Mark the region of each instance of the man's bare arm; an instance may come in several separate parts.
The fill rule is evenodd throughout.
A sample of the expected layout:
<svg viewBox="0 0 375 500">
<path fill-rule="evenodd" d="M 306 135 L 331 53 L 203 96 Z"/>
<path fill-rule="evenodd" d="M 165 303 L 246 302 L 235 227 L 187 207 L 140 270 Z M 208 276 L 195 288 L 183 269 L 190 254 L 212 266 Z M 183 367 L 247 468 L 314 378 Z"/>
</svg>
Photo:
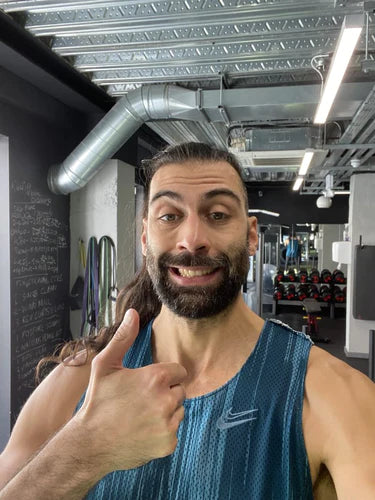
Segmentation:
<svg viewBox="0 0 375 500">
<path fill-rule="evenodd" d="M 60 500 L 64 499 L 75 500 L 82 499 L 89 490 L 106 472 L 106 468 L 92 445 L 92 441 L 80 422 L 75 419 L 67 423 L 45 446 L 5 487 L 0 493 L 0 500 L 13 500 L 18 497 L 27 500 Z"/>
<path fill-rule="evenodd" d="M 375 496 L 375 384 L 366 376 L 320 349 L 315 348 L 315 352 L 312 357 L 313 361 L 306 380 L 306 394 L 311 412 L 316 441 L 320 448 L 321 461 L 325 464 L 334 482 L 337 494 L 338 500 L 350 500 L 358 498 L 362 500 L 373 500 Z"/>
<path fill-rule="evenodd" d="M 133 342 L 138 332 L 139 326 L 138 315 L 133 311 L 125 319 L 109 344 L 93 361 L 85 400 L 80 410 L 7 485 L 0 494 L 2 500 L 18 498 L 59 499 L 71 499 L 80 498 L 102 477 L 113 470 L 135 468 L 155 458 L 163 457 L 172 453 L 177 445 L 177 430 L 184 413 L 182 404 L 186 395 L 181 385 L 186 376 L 186 369 L 175 363 L 161 363 L 131 370 L 122 367 L 122 358 Z"/>
<path fill-rule="evenodd" d="M 9 442 L 0 456 L 0 491 L 5 485 L 44 445 L 49 439 L 71 419 L 78 402 L 87 387 L 90 375 L 92 355 L 85 364 L 86 354 L 82 352 L 83 356 L 77 355 L 75 362 L 79 361 L 80 366 L 72 366 L 68 363 L 63 363 L 57 366 L 43 381 L 32 394 L 22 409 L 13 429 Z"/>
</svg>

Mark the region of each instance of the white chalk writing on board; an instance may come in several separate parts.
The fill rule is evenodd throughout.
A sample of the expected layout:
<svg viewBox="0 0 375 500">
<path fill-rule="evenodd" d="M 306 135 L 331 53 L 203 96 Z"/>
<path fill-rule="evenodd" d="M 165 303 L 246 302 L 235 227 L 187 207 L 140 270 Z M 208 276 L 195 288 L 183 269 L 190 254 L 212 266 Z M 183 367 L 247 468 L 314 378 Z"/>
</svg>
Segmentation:
<svg viewBox="0 0 375 500">
<path fill-rule="evenodd" d="M 68 228 L 63 216 L 59 217 L 59 211 L 55 208 L 51 197 L 38 191 L 30 182 L 11 182 L 11 206 L 10 229 L 12 248 L 11 273 L 13 286 L 12 299 L 12 371 L 17 380 L 18 391 L 28 393 L 34 384 L 35 366 L 41 357 L 52 353 L 57 343 L 61 342 L 66 328 L 65 321 L 67 305 L 62 289 L 64 278 L 62 268 L 66 271 L 68 256 L 69 237 Z"/>
</svg>

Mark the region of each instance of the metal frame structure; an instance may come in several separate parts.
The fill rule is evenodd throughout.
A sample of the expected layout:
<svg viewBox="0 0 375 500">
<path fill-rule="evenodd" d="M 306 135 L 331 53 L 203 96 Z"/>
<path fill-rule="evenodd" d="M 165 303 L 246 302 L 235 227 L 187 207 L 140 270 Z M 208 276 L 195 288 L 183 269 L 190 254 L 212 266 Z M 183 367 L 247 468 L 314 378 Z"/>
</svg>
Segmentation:
<svg viewBox="0 0 375 500">
<path fill-rule="evenodd" d="M 334 189 L 344 189 L 353 171 L 351 160 L 356 159 L 361 169 L 373 169 L 375 149 L 375 74 L 371 70 L 375 52 L 375 18 L 371 2 L 347 0 L 232 0 L 126 0 L 0 0 L 0 9 L 22 28 L 40 40 L 52 51 L 113 98 L 123 96 L 145 85 L 167 83 L 197 91 L 201 100 L 198 104 L 208 119 L 197 122 L 171 119 L 151 121 L 147 124 L 169 143 L 177 143 L 185 139 L 200 140 L 228 148 L 241 137 L 240 129 L 282 129 L 288 127 L 311 127 L 321 83 L 318 73 L 313 67 L 312 60 L 322 56 L 319 69 L 325 76 L 345 15 L 365 12 L 367 23 L 353 57 L 343 85 L 325 127 L 316 127 L 319 147 L 328 152 L 319 164 L 312 167 L 301 189 L 301 194 L 319 194 L 324 188 L 325 175 L 334 174 Z M 279 166 L 274 162 L 245 169 L 245 178 L 252 182 L 277 181 L 293 182 L 297 173 L 296 165 L 285 164 L 280 156 Z M 301 102 L 301 95 L 310 87 L 311 99 Z M 294 150 L 291 139 L 287 149 Z M 272 149 L 271 141 L 265 147 Z"/>
</svg>

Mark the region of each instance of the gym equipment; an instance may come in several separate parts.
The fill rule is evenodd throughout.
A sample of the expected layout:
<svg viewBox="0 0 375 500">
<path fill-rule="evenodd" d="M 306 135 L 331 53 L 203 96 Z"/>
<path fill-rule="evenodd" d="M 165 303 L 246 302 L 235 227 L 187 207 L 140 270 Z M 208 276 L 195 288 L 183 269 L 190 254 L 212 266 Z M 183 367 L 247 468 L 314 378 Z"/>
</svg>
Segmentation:
<svg viewBox="0 0 375 500">
<path fill-rule="evenodd" d="M 284 272 L 280 269 L 279 269 L 276 274 L 274 279 L 274 283 L 276 287 L 280 282 L 285 281 L 285 279 Z"/>
<path fill-rule="evenodd" d="M 324 283 L 331 283 L 332 281 L 332 276 L 331 272 L 327 269 L 323 269 L 321 273 L 321 282 Z"/>
<path fill-rule="evenodd" d="M 312 284 L 311 283 L 308 287 L 308 297 L 313 299 L 318 300 L 319 298 L 319 291 L 316 285 Z"/>
<path fill-rule="evenodd" d="M 288 281 L 292 282 L 296 282 L 296 277 L 294 269 L 290 268 L 292 269 L 289 269 L 286 275 L 288 279 Z"/>
<path fill-rule="evenodd" d="M 320 275 L 318 270 L 313 268 L 310 274 L 310 281 L 313 283 L 319 283 L 320 281 Z"/>
<path fill-rule="evenodd" d="M 295 300 L 296 296 L 295 290 L 295 286 L 292 284 L 291 284 L 287 286 L 285 294 L 285 298 L 288 300 Z"/>
<path fill-rule="evenodd" d="M 308 274 L 306 269 L 301 269 L 297 276 L 300 283 L 307 283 L 308 281 Z"/>
<path fill-rule="evenodd" d="M 325 285 L 322 285 L 320 288 L 320 300 L 324 302 L 331 302 L 332 298 L 332 294 L 329 286 Z"/>
<path fill-rule="evenodd" d="M 333 298 L 334 302 L 338 303 L 342 303 L 345 302 L 345 296 L 343 291 L 340 287 L 336 285 L 333 289 Z"/>
<path fill-rule="evenodd" d="M 281 284 L 280 284 L 275 287 L 275 288 L 273 296 L 274 300 L 280 300 L 284 297 L 285 289 L 283 285 Z"/>
<path fill-rule="evenodd" d="M 335 283 L 344 284 L 346 281 L 344 274 L 341 270 L 337 269 L 335 269 L 332 274 L 332 279 L 333 283 Z"/>
<path fill-rule="evenodd" d="M 314 343 L 329 343 L 331 339 L 327 338 L 323 338 L 318 336 L 318 325 L 317 320 L 320 319 L 318 315 L 321 311 L 321 306 L 316 300 L 311 298 L 306 298 L 303 302 L 304 307 L 307 313 L 308 324 L 303 326 L 303 331 L 309 335 Z"/>
<path fill-rule="evenodd" d="M 297 296 L 300 301 L 302 301 L 308 298 L 308 291 L 307 286 L 302 284 L 303 285 L 299 285 L 299 286 L 297 289 Z"/>
</svg>

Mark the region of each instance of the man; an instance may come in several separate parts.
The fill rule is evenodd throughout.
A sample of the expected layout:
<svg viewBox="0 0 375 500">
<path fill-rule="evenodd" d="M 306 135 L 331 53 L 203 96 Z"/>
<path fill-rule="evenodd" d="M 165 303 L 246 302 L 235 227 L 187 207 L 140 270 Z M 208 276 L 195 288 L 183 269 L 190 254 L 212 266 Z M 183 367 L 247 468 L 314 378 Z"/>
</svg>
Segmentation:
<svg viewBox="0 0 375 500">
<path fill-rule="evenodd" d="M 298 240 L 296 235 L 290 234 L 286 248 L 285 270 L 286 269 L 287 271 L 288 267 L 288 263 L 291 264 L 296 265 L 298 272 L 299 270 L 300 264 L 301 246 Z"/>
<path fill-rule="evenodd" d="M 200 144 L 191 143 L 171 148 L 156 158 L 152 164 L 144 221 L 142 243 L 145 265 L 140 274 L 121 296 L 119 308 L 120 326 L 87 343 L 87 350 L 60 365 L 40 384 L 22 410 L 9 442 L 0 459 L 0 480 L 4 486 L 0 499 L 79 499 L 88 494 L 89 499 L 238 499 L 248 498 L 254 500 L 332 498 L 369 500 L 375 498 L 375 388 L 368 378 L 311 344 L 310 338 L 276 322 L 265 322 L 245 306 L 241 294 L 241 285 L 247 275 L 248 253 L 254 253 L 257 244 L 256 221 L 247 217 L 247 199 L 238 164 L 232 156 Z M 77 404 L 87 387 L 84 400 Z"/>
</svg>

